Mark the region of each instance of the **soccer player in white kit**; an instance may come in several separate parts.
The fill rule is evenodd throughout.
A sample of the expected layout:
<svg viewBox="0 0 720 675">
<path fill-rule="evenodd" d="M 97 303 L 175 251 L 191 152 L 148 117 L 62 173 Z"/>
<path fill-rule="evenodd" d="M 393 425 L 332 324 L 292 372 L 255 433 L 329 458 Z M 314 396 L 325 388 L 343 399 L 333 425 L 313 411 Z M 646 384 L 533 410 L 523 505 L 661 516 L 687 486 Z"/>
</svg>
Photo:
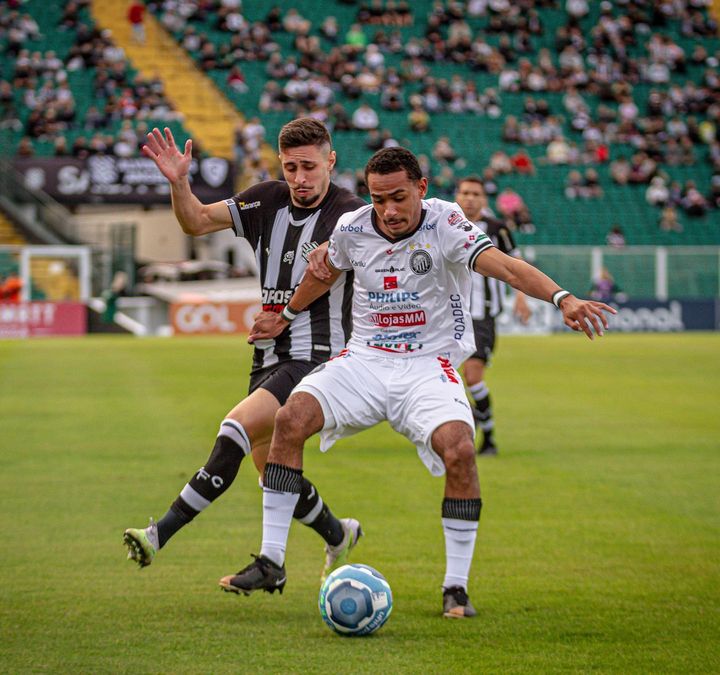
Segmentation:
<svg viewBox="0 0 720 675">
<path fill-rule="evenodd" d="M 343 271 L 354 270 L 352 335 L 345 350 L 304 378 L 278 413 L 263 479 L 263 539 L 260 555 L 245 569 L 220 581 L 242 592 L 283 590 L 286 580 L 284 561 L 288 532 L 301 486 L 303 444 L 312 435 L 320 431 L 323 452 L 338 439 L 386 420 L 416 445 L 420 458 L 433 475 L 446 475 L 441 517 L 446 543 L 446 570 L 443 585 L 443 614 L 448 617 L 470 617 L 476 614 L 466 592 L 482 503 L 475 459 L 473 415 L 456 367 L 476 349 L 468 305 L 472 270 L 505 281 L 525 293 L 554 303 L 562 312 L 567 325 L 592 337 L 608 327 L 604 311 L 615 312 L 603 303 L 579 300 L 534 267 L 500 252 L 477 226 L 469 222 L 457 204 L 437 199 L 424 200 L 428 188 L 415 156 L 403 147 L 381 149 L 368 162 L 365 173 L 372 203 L 340 217 L 331 236 L 325 260 L 330 277 L 322 280 L 307 274 L 281 315 L 260 315 L 250 335 L 251 340 L 276 336 Z"/>
</svg>

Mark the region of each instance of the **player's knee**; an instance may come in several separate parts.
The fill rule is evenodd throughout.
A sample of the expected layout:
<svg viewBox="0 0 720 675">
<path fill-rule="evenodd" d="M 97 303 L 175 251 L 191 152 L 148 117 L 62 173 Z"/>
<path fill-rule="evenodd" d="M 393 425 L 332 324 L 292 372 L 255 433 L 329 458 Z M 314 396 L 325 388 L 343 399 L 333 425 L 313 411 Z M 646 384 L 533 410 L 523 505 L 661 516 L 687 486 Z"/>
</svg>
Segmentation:
<svg viewBox="0 0 720 675">
<path fill-rule="evenodd" d="M 446 448 L 443 454 L 443 459 L 447 473 L 454 475 L 469 475 L 469 469 L 475 467 L 475 450 L 473 442 L 471 438 L 462 438 L 452 445 Z"/>
<path fill-rule="evenodd" d="M 304 405 L 291 397 L 288 401 L 277 413 L 275 419 L 275 434 L 281 437 L 292 439 L 296 441 L 303 441 L 318 430 L 312 414 Z"/>
</svg>

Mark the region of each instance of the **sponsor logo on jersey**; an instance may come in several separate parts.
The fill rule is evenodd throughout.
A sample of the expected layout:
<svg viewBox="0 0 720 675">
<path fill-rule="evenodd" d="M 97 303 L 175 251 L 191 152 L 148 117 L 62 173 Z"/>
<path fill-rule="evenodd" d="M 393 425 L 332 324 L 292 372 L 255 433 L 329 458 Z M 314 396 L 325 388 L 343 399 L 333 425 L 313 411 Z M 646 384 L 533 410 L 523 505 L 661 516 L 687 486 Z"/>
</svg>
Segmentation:
<svg viewBox="0 0 720 675">
<path fill-rule="evenodd" d="M 456 225 L 460 223 L 466 219 L 463 214 L 456 211 L 452 211 L 448 218 L 448 224 L 452 225 Z"/>
<path fill-rule="evenodd" d="M 467 221 L 463 221 L 455 228 L 465 232 L 469 232 L 473 231 L 474 227 L 472 224 Z"/>
<path fill-rule="evenodd" d="M 465 316 L 465 312 L 463 308 L 462 297 L 458 294 L 451 294 L 449 297 L 452 320 L 453 320 L 454 339 L 458 341 L 462 339 L 466 329 Z"/>
<path fill-rule="evenodd" d="M 350 259 L 351 265 L 354 267 L 358 267 L 362 268 L 366 267 L 366 262 L 362 260 L 358 260 Z"/>
<path fill-rule="evenodd" d="M 240 202 L 239 201 L 238 206 L 241 211 L 257 208 L 261 205 L 261 201 L 256 201 L 248 203 L 244 202 Z"/>
<path fill-rule="evenodd" d="M 378 268 L 373 271 L 379 273 L 390 273 L 392 274 L 396 272 L 401 272 L 405 271 L 406 267 L 396 267 L 392 265 L 391 266 L 382 268 Z"/>
<path fill-rule="evenodd" d="M 433 222 L 429 223 L 426 223 L 422 225 L 419 229 L 421 231 L 428 231 L 435 230 L 437 225 Z"/>
<path fill-rule="evenodd" d="M 310 252 L 318 248 L 319 244 L 314 241 L 307 243 L 303 243 L 301 249 L 301 255 L 304 261 L 308 263 L 308 256 Z"/>
<path fill-rule="evenodd" d="M 375 326 L 384 328 L 426 325 L 426 316 L 424 310 L 416 310 L 418 311 L 406 312 L 382 313 L 376 313 L 371 315 L 371 320 Z"/>
<path fill-rule="evenodd" d="M 387 304 L 411 301 L 417 301 L 419 298 L 419 292 L 400 291 L 396 292 L 375 292 L 371 291 L 367 293 L 369 302 L 389 303 Z"/>
<path fill-rule="evenodd" d="M 432 268 L 432 258 L 429 253 L 423 250 L 417 250 L 412 253 L 410 257 L 410 267 L 413 273 L 417 275 L 424 275 L 430 272 Z"/>
<path fill-rule="evenodd" d="M 294 289 L 285 289 L 263 288 L 262 291 L 262 307 L 263 311 L 281 312 L 292 296 L 294 292 Z"/>
<path fill-rule="evenodd" d="M 363 226 L 355 224 L 349 224 L 345 225 L 341 225 L 339 229 L 341 233 L 342 232 L 361 233 L 363 232 Z"/>
<path fill-rule="evenodd" d="M 452 365 L 449 359 L 439 356 L 437 358 L 440 364 L 442 372 L 440 379 L 445 382 L 449 381 L 456 384 L 459 383 L 459 377 L 457 372 Z"/>
<path fill-rule="evenodd" d="M 409 343 L 387 342 L 385 343 L 368 341 L 367 344 L 370 348 L 377 349 L 385 352 L 400 353 L 406 353 L 418 351 L 422 348 L 422 343 Z"/>
<path fill-rule="evenodd" d="M 285 253 L 282 260 L 283 263 L 292 264 L 294 261 L 295 255 L 295 251 L 291 250 Z"/>
<path fill-rule="evenodd" d="M 416 331 L 406 331 L 392 334 L 382 333 L 377 333 L 369 339 L 376 342 L 405 341 L 409 341 L 416 340 L 420 333 Z"/>
<path fill-rule="evenodd" d="M 384 277 L 384 290 L 390 290 L 397 289 L 398 285 L 396 276 L 392 276 L 390 277 Z"/>
</svg>

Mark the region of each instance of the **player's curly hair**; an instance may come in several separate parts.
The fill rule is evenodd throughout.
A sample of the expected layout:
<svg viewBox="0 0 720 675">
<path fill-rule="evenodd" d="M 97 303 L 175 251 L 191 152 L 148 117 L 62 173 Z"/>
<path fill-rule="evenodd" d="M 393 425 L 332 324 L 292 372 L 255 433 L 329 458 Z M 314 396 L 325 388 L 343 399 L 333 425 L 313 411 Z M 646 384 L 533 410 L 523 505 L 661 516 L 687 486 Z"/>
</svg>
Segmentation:
<svg viewBox="0 0 720 675">
<path fill-rule="evenodd" d="M 419 163 L 415 155 L 410 151 L 404 148 L 396 146 L 382 149 L 376 152 L 370 159 L 366 165 L 365 170 L 365 182 L 367 183 L 369 173 L 384 175 L 404 170 L 411 181 L 419 181 L 423 176 Z"/>
<path fill-rule="evenodd" d="M 283 126 L 280 131 L 278 139 L 278 146 L 280 151 L 310 145 L 314 145 L 320 147 L 327 145 L 329 149 L 332 149 L 332 143 L 330 135 L 326 127 L 316 119 L 307 117 L 303 117 L 291 121 Z"/>
</svg>

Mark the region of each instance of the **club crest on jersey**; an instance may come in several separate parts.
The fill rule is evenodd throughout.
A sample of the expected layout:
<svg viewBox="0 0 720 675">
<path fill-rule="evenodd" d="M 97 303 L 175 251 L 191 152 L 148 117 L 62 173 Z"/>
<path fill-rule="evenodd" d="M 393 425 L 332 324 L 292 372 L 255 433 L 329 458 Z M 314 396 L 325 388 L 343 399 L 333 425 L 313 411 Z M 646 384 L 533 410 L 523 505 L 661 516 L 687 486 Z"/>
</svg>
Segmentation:
<svg viewBox="0 0 720 675">
<path fill-rule="evenodd" d="M 424 250 L 416 250 L 411 254 L 409 264 L 413 273 L 421 276 L 429 273 L 432 268 L 432 256 Z"/>
<path fill-rule="evenodd" d="M 310 252 L 318 248 L 319 244 L 314 241 L 307 243 L 303 243 L 301 249 L 301 254 L 304 261 L 308 263 L 308 256 Z"/>
<path fill-rule="evenodd" d="M 295 251 L 291 250 L 285 253 L 282 260 L 283 263 L 292 264 L 294 260 L 295 255 Z"/>
<path fill-rule="evenodd" d="M 397 278 L 395 275 L 390 277 L 384 277 L 384 290 L 398 289 Z"/>
<path fill-rule="evenodd" d="M 456 225 L 460 223 L 465 219 L 464 215 L 456 211 L 452 211 L 448 218 L 448 224 L 452 225 Z"/>
</svg>

